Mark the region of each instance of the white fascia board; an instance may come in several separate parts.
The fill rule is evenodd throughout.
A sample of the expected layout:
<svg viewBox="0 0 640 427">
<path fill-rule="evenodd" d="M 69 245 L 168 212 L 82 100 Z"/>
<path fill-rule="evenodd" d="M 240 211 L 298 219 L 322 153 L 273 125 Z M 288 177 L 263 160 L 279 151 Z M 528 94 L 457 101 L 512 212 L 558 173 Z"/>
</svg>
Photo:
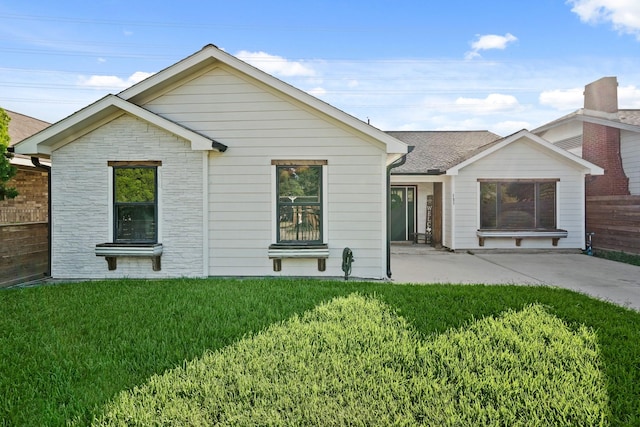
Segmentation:
<svg viewBox="0 0 640 427">
<path fill-rule="evenodd" d="M 617 118 L 617 113 L 602 113 L 597 111 L 581 109 L 574 112 L 566 116 L 532 130 L 533 133 L 540 134 L 556 127 L 572 122 L 584 122 L 602 125 L 605 126 L 640 133 L 640 126 L 621 122 Z"/>
<path fill-rule="evenodd" d="M 220 62 L 258 81 L 283 93 L 300 102 L 309 106 L 334 119 L 386 145 L 386 153 L 393 153 L 406 154 L 408 149 L 406 144 L 380 130 L 309 94 L 284 82 L 233 56 L 212 45 L 207 45 L 201 50 L 179 62 L 167 68 L 124 91 L 120 92 L 118 96 L 126 100 L 133 98 L 149 90 L 153 91 L 154 87 L 183 75 L 191 68 L 196 69 L 215 60 Z"/>
<path fill-rule="evenodd" d="M 527 130 L 522 130 L 512 135 L 505 138 L 501 141 L 485 150 L 453 167 L 446 171 L 446 175 L 458 175 L 459 171 L 465 167 L 487 156 L 520 139 L 525 138 L 551 151 L 556 155 L 566 159 L 582 168 L 586 169 L 588 174 L 595 175 L 600 175 L 604 174 L 604 169 L 569 152 L 552 144 L 544 139 L 534 134 Z"/>
</svg>

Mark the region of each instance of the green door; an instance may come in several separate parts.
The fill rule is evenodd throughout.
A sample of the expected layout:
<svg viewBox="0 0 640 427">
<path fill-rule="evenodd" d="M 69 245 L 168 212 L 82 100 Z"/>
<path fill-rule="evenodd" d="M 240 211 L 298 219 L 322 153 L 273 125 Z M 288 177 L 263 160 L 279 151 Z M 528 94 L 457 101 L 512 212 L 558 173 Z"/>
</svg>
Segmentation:
<svg viewBox="0 0 640 427">
<path fill-rule="evenodd" d="M 404 241 L 413 240 L 413 236 L 415 232 L 415 195 L 416 191 L 415 187 L 397 186 L 391 187 L 391 241 Z"/>
</svg>

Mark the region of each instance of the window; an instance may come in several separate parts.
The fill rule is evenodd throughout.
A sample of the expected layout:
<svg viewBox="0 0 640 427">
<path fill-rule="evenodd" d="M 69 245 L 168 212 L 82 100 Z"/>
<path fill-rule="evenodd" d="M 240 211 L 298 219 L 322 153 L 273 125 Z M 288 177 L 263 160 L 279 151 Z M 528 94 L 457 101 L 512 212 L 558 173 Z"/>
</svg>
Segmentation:
<svg viewBox="0 0 640 427">
<path fill-rule="evenodd" d="M 504 181 L 485 180 L 480 182 L 480 229 L 530 230 L 556 229 L 556 180 L 540 180 L 528 181 L 524 180 Z"/>
<path fill-rule="evenodd" d="M 113 166 L 114 234 L 114 243 L 157 243 L 157 167 L 161 162 L 109 162 L 109 166 Z"/>
<path fill-rule="evenodd" d="M 276 168 L 277 216 L 277 242 L 291 244 L 317 244 L 323 242 L 322 181 L 323 173 L 322 168 L 326 161 L 272 161 Z"/>
</svg>

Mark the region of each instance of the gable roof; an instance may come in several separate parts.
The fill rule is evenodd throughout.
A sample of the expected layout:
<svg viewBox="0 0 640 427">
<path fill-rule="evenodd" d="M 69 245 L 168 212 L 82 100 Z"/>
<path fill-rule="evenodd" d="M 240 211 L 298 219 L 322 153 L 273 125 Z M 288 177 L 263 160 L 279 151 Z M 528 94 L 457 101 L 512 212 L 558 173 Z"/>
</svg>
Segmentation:
<svg viewBox="0 0 640 427">
<path fill-rule="evenodd" d="M 269 74 L 264 72 L 218 48 L 212 44 L 204 46 L 201 50 L 119 93 L 119 97 L 137 104 L 147 100 L 178 83 L 186 77 L 194 74 L 216 63 L 224 64 L 334 119 L 345 124 L 361 133 L 385 144 L 387 154 L 406 154 L 407 146 L 395 138 L 341 110 Z"/>
<path fill-rule="evenodd" d="M 51 125 L 49 123 L 38 119 L 19 113 L 4 109 L 10 118 L 9 127 L 10 147 Z"/>
<path fill-rule="evenodd" d="M 207 150 L 212 149 L 223 152 L 227 149 L 225 145 L 177 124 L 145 109 L 122 99 L 114 95 L 108 95 L 94 103 L 17 144 L 15 148 L 16 153 L 50 156 L 53 150 L 70 142 L 123 114 L 127 113 L 146 121 L 191 142 L 192 150 Z"/>
<path fill-rule="evenodd" d="M 501 138 L 500 136 L 488 131 L 387 131 L 388 134 L 414 147 L 413 151 L 407 155 L 405 164 L 392 170 L 392 175 L 405 175 L 444 174 L 446 170 L 464 160 L 467 156 L 478 148 Z"/>
<path fill-rule="evenodd" d="M 587 169 L 589 174 L 596 175 L 600 175 L 604 174 L 604 169 L 585 160 L 563 149 L 556 146 L 542 138 L 525 129 L 511 135 L 478 148 L 474 153 L 470 153 L 468 157 L 464 160 L 447 170 L 446 175 L 457 175 L 461 169 L 521 139 L 525 139 L 544 148 L 554 155 L 567 160 L 579 167 Z"/>
<path fill-rule="evenodd" d="M 151 112 L 140 106 L 178 84 L 188 77 L 194 75 L 216 63 L 224 64 L 306 105 L 384 145 L 389 156 L 388 163 L 395 160 L 407 152 L 407 145 L 374 127 L 322 101 L 315 97 L 284 82 L 209 44 L 199 51 L 140 82 L 116 95 L 109 95 L 93 104 L 75 113 L 19 144 L 16 148 L 16 152 L 31 154 L 50 155 L 53 147 L 62 145 L 114 118 L 119 110 L 148 121 L 177 135 L 182 136 L 191 141 L 194 149 L 215 149 L 222 152 L 226 150 L 226 146 Z"/>
</svg>

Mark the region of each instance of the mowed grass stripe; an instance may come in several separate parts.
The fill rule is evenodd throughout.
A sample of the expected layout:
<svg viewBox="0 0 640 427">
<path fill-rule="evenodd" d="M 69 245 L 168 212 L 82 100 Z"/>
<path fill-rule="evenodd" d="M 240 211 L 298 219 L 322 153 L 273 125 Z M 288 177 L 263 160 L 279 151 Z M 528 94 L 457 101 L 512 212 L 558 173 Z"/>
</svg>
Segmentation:
<svg viewBox="0 0 640 427">
<path fill-rule="evenodd" d="M 606 424 L 608 411 L 605 382 L 601 371 L 596 335 L 584 326 L 573 332 L 558 318 L 547 313 L 538 304 L 516 312 L 510 311 L 498 318 L 485 318 L 458 330 L 451 330 L 424 342 L 406 321 L 377 299 L 352 295 L 338 298 L 311 311 L 216 352 L 210 352 L 184 366 L 152 378 L 146 385 L 121 394 L 106 410 L 96 426 L 129 425 L 346 425 L 387 425 L 568 426 L 590 426 Z"/>
</svg>

